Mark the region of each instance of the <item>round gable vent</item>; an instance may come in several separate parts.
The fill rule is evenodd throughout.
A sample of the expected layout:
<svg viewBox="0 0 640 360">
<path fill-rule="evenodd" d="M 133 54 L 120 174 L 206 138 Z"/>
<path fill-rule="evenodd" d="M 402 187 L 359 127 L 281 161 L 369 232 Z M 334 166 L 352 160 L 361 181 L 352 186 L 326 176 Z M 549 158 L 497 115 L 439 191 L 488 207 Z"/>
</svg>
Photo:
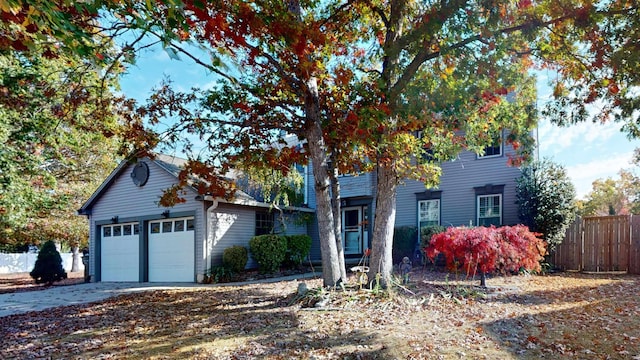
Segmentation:
<svg viewBox="0 0 640 360">
<path fill-rule="evenodd" d="M 148 165 L 144 162 L 138 162 L 134 167 L 130 175 L 134 184 L 139 187 L 143 186 L 146 184 L 149 177 L 149 170 Z"/>
</svg>

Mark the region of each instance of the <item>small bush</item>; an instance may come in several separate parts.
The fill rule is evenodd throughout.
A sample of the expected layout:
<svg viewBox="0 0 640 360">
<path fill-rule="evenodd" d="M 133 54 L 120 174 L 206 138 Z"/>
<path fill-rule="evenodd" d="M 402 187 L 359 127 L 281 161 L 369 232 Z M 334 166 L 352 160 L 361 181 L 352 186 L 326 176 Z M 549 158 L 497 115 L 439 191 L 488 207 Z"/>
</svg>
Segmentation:
<svg viewBox="0 0 640 360">
<path fill-rule="evenodd" d="M 312 241 L 311 237 L 303 234 L 304 235 L 289 235 L 285 236 L 287 245 L 286 255 L 285 262 L 288 266 L 295 267 L 300 266 L 305 259 L 308 255 L 311 249 Z"/>
<path fill-rule="evenodd" d="M 430 243 L 432 236 L 446 231 L 446 227 L 438 225 L 433 225 L 431 226 L 425 226 L 420 229 L 421 233 L 420 238 L 421 242 L 420 247 L 423 249 L 427 247 Z"/>
<path fill-rule="evenodd" d="M 417 227 L 413 226 L 401 226 L 394 229 L 393 245 L 392 249 L 393 263 L 396 264 L 400 263 L 403 257 L 408 257 L 411 259 L 413 258 L 413 254 L 416 246 L 417 238 Z"/>
<path fill-rule="evenodd" d="M 222 283 L 229 282 L 232 280 L 234 273 L 233 271 L 223 266 L 214 266 L 206 272 L 206 276 L 204 282 L 207 283 Z"/>
<path fill-rule="evenodd" d="M 505 226 L 498 228 L 492 227 L 450 228 L 445 232 L 433 236 L 431 243 L 424 251 L 432 261 L 440 253 L 445 255 L 448 269 L 458 271 L 466 271 L 468 276 L 483 273 L 502 272 L 516 272 L 522 269 L 540 271 L 540 262 L 546 252 L 546 243 L 538 238 L 539 234 L 530 232 L 526 226 L 519 225 L 515 226 Z"/>
<path fill-rule="evenodd" d="M 242 246 L 236 245 L 225 249 L 222 258 L 223 266 L 228 269 L 236 273 L 240 272 L 245 269 L 246 265 L 248 261 L 248 250 Z"/>
<path fill-rule="evenodd" d="M 30 273 L 30 275 L 38 284 L 43 283 L 50 285 L 54 282 L 67 278 L 67 274 L 63 267 L 62 259 L 59 252 L 57 250 L 53 241 L 49 240 L 43 244 L 38 254 L 34 268 Z"/>
<path fill-rule="evenodd" d="M 255 236 L 250 240 L 250 250 L 253 258 L 255 259 L 259 266 L 259 270 L 263 273 L 272 273 L 277 271 L 285 258 L 287 249 L 287 241 L 283 236 L 273 235 L 261 235 Z"/>
<path fill-rule="evenodd" d="M 429 226 L 423 226 L 420 230 L 420 249 L 422 249 L 421 254 L 425 258 L 427 257 L 424 251 L 429 245 L 433 236 L 442 233 L 446 231 L 446 228 L 444 226 L 436 225 Z M 435 266 L 441 267 L 445 267 L 445 260 L 444 255 L 441 254 L 432 261 Z"/>
</svg>

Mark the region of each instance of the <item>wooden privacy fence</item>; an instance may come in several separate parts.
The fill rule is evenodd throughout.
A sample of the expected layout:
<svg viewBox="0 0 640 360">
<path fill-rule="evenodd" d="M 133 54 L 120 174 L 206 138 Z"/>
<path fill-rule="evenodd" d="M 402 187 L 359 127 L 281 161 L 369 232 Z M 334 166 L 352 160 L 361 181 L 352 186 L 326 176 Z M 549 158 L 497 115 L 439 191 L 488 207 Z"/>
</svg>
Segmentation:
<svg viewBox="0 0 640 360">
<path fill-rule="evenodd" d="M 590 272 L 616 272 L 621 271 L 633 274 L 640 274 L 640 216 L 624 215 L 617 216 L 604 216 L 577 218 L 567 231 L 562 244 L 558 246 L 552 254 L 552 261 L 555 266 L 563 270 L 572 270 Z"/>
</svg>

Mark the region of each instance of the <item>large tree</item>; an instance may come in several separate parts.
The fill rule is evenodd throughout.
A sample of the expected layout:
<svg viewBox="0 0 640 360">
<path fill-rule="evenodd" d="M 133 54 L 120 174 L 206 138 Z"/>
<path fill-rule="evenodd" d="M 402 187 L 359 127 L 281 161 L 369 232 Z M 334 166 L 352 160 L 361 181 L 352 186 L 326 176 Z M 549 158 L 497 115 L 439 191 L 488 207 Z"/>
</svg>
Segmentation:
<svg viewBox="0 0 640 360">
<path fill-rule="evenodd" d="M 73 214 L 114 166 L 113 155 L 118 145 L 104 134 L 115 134 L 118 126 L 111 112 L 109 92 L 103 88 L 103 84 L 112 80 L 105 79 L 96 67 L 77 56 L 46 57 L 13 50 L 0 51 L 0 140 L 4 144 L 0 154 L 0 242 L 5 245 L 16 246 L 40 243 L 49 239 L 65 243 L 76 251 L 79 245 L 88 243 L 88 232 L 86 222 Z"/>
<path fill-rule="evenodd" d="M 437 168 L 429 164 L 416 167 L 402 160 L 417 152 L 420 142 L 407 135 L 407 130 L 424 131 L 423 144 L 440 157 L 464 148 L 480 151 L 503 127 L 510 131 L 508 139 L 515 147 L 527 139 L 525 130 L 531 125 L 529 113 L 504 101 L 506 93 L 511 93 L 517 105 L 530 100 L 528 89 L 522 92 L 514 73 L 535 63 L 555 68 L 559 75 L 554 84 L 554 100 L 546 111 L 558 123 L 586 120 L 588 104 L 602 105 L 596 119 L 614 118 L 625 122 L 625 128 L 632 136 L 638 136 L 636 107 L 638 92 L 633 90 L 638 84 L 638 6 L 632 1 L 552 1 L 486 2 L 458 1 L 420 2 L 395 0 L 331 2 L 292 1 L 283 4 L 278 2 L 140 2 L 101 3 L 122 21 L 112 29 L 138 28 L 144 31 L 123 47 L 119 57 L 145 47 L 141 41 L 150 37 L 164 45 L 170 55 L 184 54 L 224 78 L 239 97 L 231 103 L 245 123 L 235 125 L 243 129 L 232 145 L 249 145 L 245 149 L 263 149 L 258 144 L 274 141 L 279 136 L 258 129 L 283 130 L 301 134 L 308 146 L 304 154 L 313 160 L 323 253 L 326 284 L 337 281 L 341 272 L 334 265 L 337 250 L 334 221 L 329 199 L 328 153 L 334 137 L 346 146 L 339 156 L 365 155 L 377 169 L 379 188 L 375 221 L 373 258 L 384 282 L 389 280 L 396 183 L 407 174 L 426 174 L 427 184 L 437 173 Z M 203 60 L 180 45 L 190 40 L 207 48 L 211 59 Z M 298 158 L 297 151 L 289 150 L 290 158 L 274 151 L 270 154 L 273 167 Z M 218 160 L 209 160 L 202 166 L 193 161 L 188 170 L 220 168 Z M 209 121 L 194 121 L 183 128 L 199 133 Z M 345 93 L 334 92 L 344 84 L 357 84 Z M 231 70 L 225 60 L 235 59 L 241 65 Z M 131 132 L 135 145 L 144 145 L 144 139 Z M 215 186 L 220 170 L 207 177 Z M 333 107 L 329 104 L 349 104 L 341 110 Z M 143 123 L 131 115 L 137 130 Z M 179 108 L 168 106 L 164 116 Z M 483 124 L 479 114 L 493 120 Z M 343 127 L 329 127 L 344 119 Z M 424 103 L 432 107 L 418 112 Z M 336 128 L 349 130 L 345 132 L 332 132 Z"/>
<path fill-rule="evenodd" d="M 324 3 L 291 1 L 287 5 L 267 3 L 184 3 L 185 24 L 176 20 L 177 8 L 167 5 L 158 15 L 170 15 L 163 24 L 175 24 L 171 33 L 214 48 L 213 62 L 198 61 L 226 79 L 208 106 L 227 115 L 222 119 L 242 119 L 234 125 L 244 129 L 229 146 L 252 149 L 251 154 L 264 154 L 256 144 L 275 141 L 274 130 L 291 131 L 307 142 L 307 153 L 313 162 L 320 221 L 324 259 L 334 265 L 335 235 L 327 231 L 335 219 L 329 207 L 327 164 L 327 151 L 349 158 L 355 153 L 370 161 L 378 175 L 377 200 L 373 239 L 372 263 L 386 286 L 391 274 L 391 245 L 395 212 L 395 187 L 405 177 L 421 178 L 428 186 L 437 182 L 438 168 L 436 163 L 465 148 L 480 152 L 500 133 L 507 131 L 507 141 L 523 151 L 519 160 L 527 157 L 530 130 L 535 121 L 529 108 L 535 102 L 526 73 L 535 64 L 552 67 L 561 74 L 554 85 L 555 100 L 546 110 L 558 122 L 564 122 L 569 110 L 573 120 L 585 120 L 581 104 L 598 100 L 607 105 L 599 115 L 606 118 L 614 107 L 625 108 L 635 94 L 626 90 L 633 87 L 635 78 L 625 74 L 633 69 L 632 55 L 637 9 L 626 3 L 559 2 L 555 1 L 509 3 L 498 1 L 483 3 L 460 1 L 437 2 L 381 1 Z M 238 76 L 223 63 L 225 52 L 238 59 L 245 76 Z M 273 166 L 281 166 L 291 158 L 274 151 L 270 157 Z M 325 264 L 325 283 L 337 280 L 335 267 Z M 416 164 L 405 160 L 425 153 L 435 161 Z M 210 121 L 197 121 L 186 129 L 202 129 Z M 181 47 L 171 47 L 173 52 L 190 54 Z M 332 148 L 326 144 L 347 144 L 346 148 Z M 416 140 L 411 133 L 422 131 L 422 139 Z"/>
<path fill-rule="evenodd" d="M 477 150 L 487 143 L 496 130 L 509 129 L 508 142 L 517 148 L 527 139 L 526 130 L 533 124 L 523 109 L 505 109 L 504 91 L 516 95 L 514 100 L 521 106 L 534 99 L 518 84 L 518 76 L 509 75 L 520 66 L 522 70 L 536 65 L 556 69 L 560 75 L 554 81 L 554 99 L 546 108 L 546 114 L 559 123 L 588 120 L 587 107 L 597 101 L 604 106 L 593 117 L 602 121 L 614 118 L 626 122 L 626 129 L 634 136 L 638 113 L 634 110 L 639 94 L 633 90 L 638 84 L 637 38 L 638 8 L 636 4 L 622 1 L 602 2 L 583 1 L 573 2 L 563 1 L 477 2 L 465 1 L 419 2 L 390 0 L 366 2 L 361 13 L 371 36 L 368 43 L 379 44 L 377 62 L 371 70 L 381 94 L 381 102 L 387 106 L 387 115 L 372 158 L 377 161 L 378 189 L 372 255 L 372 263 L 382 275 L 383 283 L 391 274 L 391 246 L 395 208 L 395 186 L 406 174 L 404 165 L 397 151 L 403 142 L 401 134 L 407 129 L 407 109 L 414 84 L 418 84 L 418 93 L 425 95 L 419 103 L 431 116 L 420 115 L 426 134 L 436 133 L 443 114 L 452 114 L 453 126 L 443 128 L 453 136 L 464 134 L 458 142 L 463 147 Z M 449 100 L 438 104 L 445 110 L 434 111 L 428 107 L 441 92 L 428 93 L 426 84 L 436 83 L 444 89 L 449 77 L 458 85 L 445 93 Z"/>
<path fill-rule="evenodd" d="M 178 7 L 169 4 L 155 8 L 155 18 L 162 19 L 161 24 L 176 24 L 170 32 L 180 34 L 167 47 L 168 53 L 190 58 L 219 76 L 220 83 L 211 90 L 191 93 L 176 93 L 168 82 L 159 88 L 148 104 L 136 108 L 136 113 L 126 118 L 130 123 L 140 125 L 149 120 L 152 125 L 169 116 L 177 120 L 167 129 L 161 129 L 153 136 L 153 143 L 159 139 L 175 146 L 180 139 L 191 159 L 184 171 L 200 176 L 200 190 L 221 197 L 233 196 L 233 187 L 223 180 L 223 175 L 240 163 L 246 168 L 253 164 L 265 165 L 285 173 L 296 164 L 309 162 L 312 166 L 323 264 L 324 285 L 334 285 L 346 276 L 340 250 L 341 244 L 336 237 L 330 189 L 330 150 L 327 144 L 327 120 L 324 114 L 344 101 L 338 92 L 327 91 L 327 84 L 332 83 L 340 87 L 340 66 L 331 62 L 347 51 L 344 41 L 337 41 L 341 27 L 348 28 L 347 11 L 311 2 L 224 2 L 206 3 L 186 1 Z M 213 61 L 200 61 L 189 42 L 201 44 Z M 207 150 L 190 152 L 196 145 L 189 143 L 193 138 L 183 138 L 184 132 L 192 134 Z M 150 37 L 163 38 L 167 29 L 160 27 L 147 29 Z M 167 192 L 166 203 L 172 204 L 182 183 Z M 287 143 L 293 134 L 300 144 Z M 152 147 L 143 142 L 134 145 Z"/>
<path fill-rule="evenodd" d="M 633 213 L 638 213 L 638 196 L 640 193 L 640 179 L 630 170 L 623 169 L 619 171 L 619 178 L 596 179 L 592 184 L 592 190 L 586 195 L 580 214 L 584 216 L 594 216 L 621 215 Z"/>
</svg>

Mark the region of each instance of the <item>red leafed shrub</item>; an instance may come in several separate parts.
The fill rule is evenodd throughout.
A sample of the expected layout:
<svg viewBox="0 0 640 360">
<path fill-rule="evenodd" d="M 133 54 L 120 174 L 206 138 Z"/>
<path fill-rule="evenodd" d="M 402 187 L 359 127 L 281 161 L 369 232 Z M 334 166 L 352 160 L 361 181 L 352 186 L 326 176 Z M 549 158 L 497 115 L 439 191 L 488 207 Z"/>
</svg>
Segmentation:
<svg viewBox="0 0 640 360">
<path fill-rule="evenodd" d="M 446 258 L 448 269 L 466 271 L 467 274 L 517 271 L 523 269 L 539 271 L 541 261 L 546 252 L 546 244 L 539 238 L 537 233 L 533 233 L 524 225 L 517 226 L 489 227 L 451 227 L 444 232 L 433 236 L 429 245 L 424 249 L 426 256 L 433 260 L 441 252 Z"/>
</svg>

